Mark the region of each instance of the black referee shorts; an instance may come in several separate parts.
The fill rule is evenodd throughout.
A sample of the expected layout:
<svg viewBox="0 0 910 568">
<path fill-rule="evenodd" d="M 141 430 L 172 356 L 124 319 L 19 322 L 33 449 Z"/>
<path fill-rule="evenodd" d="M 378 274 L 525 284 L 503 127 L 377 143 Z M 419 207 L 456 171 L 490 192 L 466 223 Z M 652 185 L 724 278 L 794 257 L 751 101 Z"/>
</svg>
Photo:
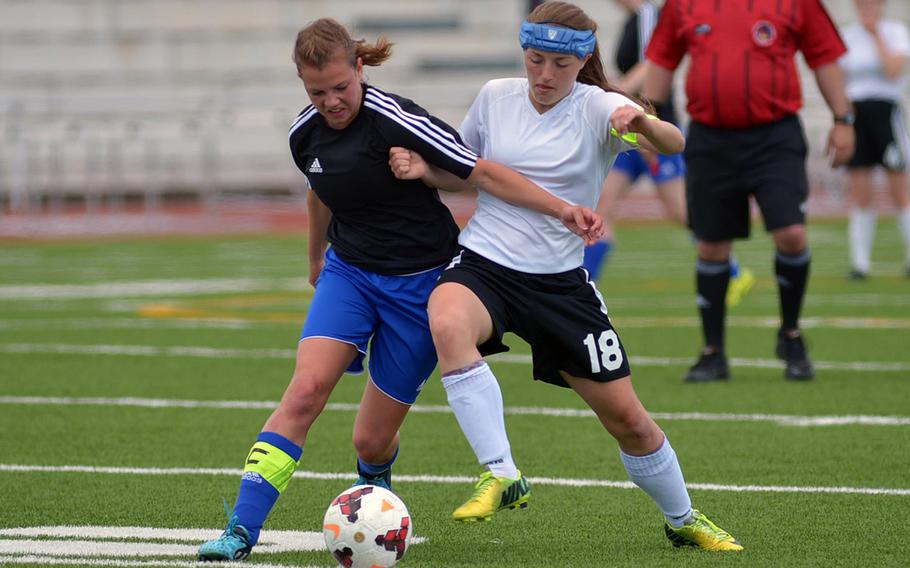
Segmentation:
<svg viewBox="0 0 910 568">
<path fill-rule="evenodd" d="M 797 224 L 804 224 L 808 186 L 806 167 L 807 145 L 799 119 L 794 115 L 775 122 L 743 129 L 721 129 L 694 122 L 690 124 L 685 155 L 687 167 L 686 190 L 690 227 L 698 239 L 708 241 L 724 241 L 748 237 L 750 233 L 750 195 L 754 197 L 761 211 L 765 227 L 769 231 Z"/>
<path fill-rule="evenodd" d="M 854 101 L 856 120 L 855 126 L 856 136 L 856 149 L 853 157 L 848 164 L 849 169 L 866 168 L 878 165 L 892 171 L 902 171 L 906 169 L 910 140 L 908 140 L 907 126 L 900 106 L 893 101 L 885 100 Z"/>
<path fill-rule="evenodd" d="M 481 300 L 491 317 L 494 329 L 493 336 L 479 347 L 481 354 L 485 356 L 510 350 L 501 342 L 505 332 L 513 332 L 531 345 L 534 378 L 559 386 L 569 387 L 558 371 L 563 371 L 572 376 L 605 382 L 631 375 L 628 358 L 619 338 L 611 323 L 600 293 L 588 278 L 587 272 L 580 268 L 556 274 L 529 274 L 506 268 L 466 249 L 462 250 L 438 279 L 437 286 L 449 282 L 458 283 L 468 288 Z"/>
</svg>

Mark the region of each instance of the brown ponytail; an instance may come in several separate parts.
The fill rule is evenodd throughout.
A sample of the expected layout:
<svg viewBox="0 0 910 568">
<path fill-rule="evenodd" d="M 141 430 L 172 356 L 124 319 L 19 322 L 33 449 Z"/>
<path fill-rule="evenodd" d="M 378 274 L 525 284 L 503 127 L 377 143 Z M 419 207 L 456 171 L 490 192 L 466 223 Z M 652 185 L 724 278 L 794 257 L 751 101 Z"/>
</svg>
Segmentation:
<svg viewBox="0 0 910 568">
<path fill-rule="evenodd" d="M 353 40 L 345 27 L 332 18 L 321 18 L 301 29 L 296 38 L 293 55 L 293 60 L 299 73 L 302 67 L 310 66 L 319 69 L 323 68 L 330 60 L 334 58 L 339 50 L 348 58 L 353 67 L 358 57 L 362 59 L 364 65 L 371 66 L 379 66 L 391 56 L 392 44 L 385 37 L 379 37 L 374 44 L 369 44 L 362 40 Z"/>
</svg>

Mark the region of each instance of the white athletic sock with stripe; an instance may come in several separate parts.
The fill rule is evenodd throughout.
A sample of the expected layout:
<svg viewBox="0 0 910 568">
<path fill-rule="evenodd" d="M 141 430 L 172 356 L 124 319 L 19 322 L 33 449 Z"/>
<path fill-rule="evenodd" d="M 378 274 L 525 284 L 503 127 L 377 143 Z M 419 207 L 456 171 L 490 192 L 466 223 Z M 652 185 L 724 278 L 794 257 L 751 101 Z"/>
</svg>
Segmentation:
<svg viewBox="0 0 910 568">
<path fill-rule="evenodd" d="M 474 451 L 479 463 L 487 467 L 497 477 L 518 478 L 518 471 L 512 457 L 504 420 L 504 409 L 501 391 L 496 378 L 485 361 L 481 361 L 444 375 L 442 381 L 447 393 L 448 401 L 464 434 Z"/>
<path fill-rule="evenodd" d="M 665 516 L 669 524 L 675 528 L 682 527 L 692 514 L 691 502 L 677 457 L 666 436 L 659 450 L 644 456 L 631 456 L 620 450 L 621 458 L 630 479 L 653 499 Z"/>
<path fill-rule="evenodd" d="M 850 212 L 848 229 L 850 257 L 851 263 L 854 269 L 867 274 L 871 268 L 871 255 L 876 224 L 876 212 L 871 209 L 855 209 Z"/>
<path fill-rule="evenodd" d="M 910 207 L 909 207 L 897 213 L 897 223 L 905 245 L 907 267 L 910 268 Z"/>
</svg>

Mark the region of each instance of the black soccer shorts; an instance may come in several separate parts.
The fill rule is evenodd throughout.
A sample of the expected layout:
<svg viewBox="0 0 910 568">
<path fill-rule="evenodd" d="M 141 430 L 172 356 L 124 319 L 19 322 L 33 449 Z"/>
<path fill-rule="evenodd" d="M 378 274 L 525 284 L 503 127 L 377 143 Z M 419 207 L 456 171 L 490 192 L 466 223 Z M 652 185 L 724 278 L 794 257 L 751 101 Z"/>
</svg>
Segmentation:
<svg viewBox="0 0 910 568">
<path fill-rule="evenodd" d="M 807 145 L 799 119 L 794 115 L 776 122 L 742 129 L 723 129 L 692 122 L 690 126 L 685 153 L 687 166 L 686 193 L 690 227 L 698 239 L 706 241 L 725 241 L 748 237 L 750 233 L 750 196 L 754 196 L 761 212 L 766 231 L 770 231 L 793 225 L 805 224 L 809 185 L 806 170 Z"/>
<path fill-rule="evenodd" d="M 848 164 L 848 168 L 864 168 L 880 165 L 891 171 L 904 171 L 907 165 L 908 153 L 910 149 L 906 124 L 901 107 L 893 101 L 881 100 L 854 101 L 856 116 L 856 149 L 853 157 Z"/>
<path fill-rule="evenodd" d="M 491 317 L 494 329 L 493 336 L 479 347 L 481 354 L 485 356 L 510 350 L 501 340 L 506 332 L 513 332 L 531 345 L 534 379 L 565 387 L 569 387 L 559 372 L 563 371 L 572 376 L 606 382 L 631 375 L 627 354 L 607 314 L 607 309 L 599 292 L 588 278 L 587 272 L 580 268 L 556 274 L 532 274 L 516 271 L 497 264 L 467 249 L 462 249 L 438 280 L 437 285 L 449 282 L 458 283 L 468 288 L 481 300 Z"/>
</svg>

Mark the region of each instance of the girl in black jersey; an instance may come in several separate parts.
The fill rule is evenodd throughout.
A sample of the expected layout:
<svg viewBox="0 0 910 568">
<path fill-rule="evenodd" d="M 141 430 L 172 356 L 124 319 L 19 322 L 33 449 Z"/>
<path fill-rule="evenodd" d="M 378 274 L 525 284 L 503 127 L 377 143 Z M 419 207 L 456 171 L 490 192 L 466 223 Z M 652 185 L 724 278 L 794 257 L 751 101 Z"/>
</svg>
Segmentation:
<svg viewBox="0 0 910 568">
<path fill-rule="evenodd" d="M 426 314 L 427 299 L 445 262 L 453 255 L 458 228 L 437 194 L 418 181 L 397 180 L 387 165 L 391 146 L 417 148 L 428 162 L 509 202 L 559 218 L 570 230 L 593 242 L 601 228 L 600 219 L 591 211 L 556 198 L 512 170 L 479 158 L 461 140 L 456 131 L 411 101 L 363 83 L 363 65 L 381 65 L 391 54 L 391 45 L 382 38 L 374 44 L 352 40 L 346 29 L 332 19 L 320 19 L 299 32 L 293 57 L 311 103 L 293 122 L 289 137 L 293 159 L 306 176 L 312 191 L 308 194 L 310 283 L 317 287 L 299 342 L 294 375 L 278 406 L 263 427 L 246 460 L 238 497 L 223 535 L 200 546 L 199 560 L 237 560 L 246 558 L 257 541 L 263 523 L 299 463 L 308 432 L 344 371 L 361 372 L 368 344 L 370 348 L 370 373 L 354 426 L 353 442 L 358 456 L 359 483 L 391 487 L 391 467 L 398 453 L 398 429 L 437 362 Z"/>
</svg>

